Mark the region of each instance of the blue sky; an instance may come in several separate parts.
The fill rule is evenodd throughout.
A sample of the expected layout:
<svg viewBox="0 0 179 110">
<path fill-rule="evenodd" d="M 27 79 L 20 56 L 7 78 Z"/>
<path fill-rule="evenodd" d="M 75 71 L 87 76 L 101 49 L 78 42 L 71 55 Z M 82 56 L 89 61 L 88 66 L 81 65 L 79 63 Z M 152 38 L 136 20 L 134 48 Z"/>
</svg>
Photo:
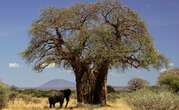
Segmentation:
<svg viewBox="0 0 179 110">
<path fill-rule="evenodd" d="M 37 73 L 32 70 L 32 65 L 26 64 L 24 60 L 20 57 L 19 53 L 24 50 L 27 46 L 29 39 L 29 35 L 28 31 L 33 20 L 35 20 L 39 15 L 41 10 L 50 6 L 61 7 L 67 7 L 75 3 L 84 2 L 95 1 L 93 0 L 0 0 L 0 80 L 1 80 L 11 85 L 14 85 L 22 87 L 35 87 L 40 85 L 50 80 L 55 79 L 65 79 L 70 81 L 74 81 L 74 75 L 70 70 L 66 70 L 57 68 L 50 68 L 41 73 Z M 155 45 L 161 53 L 171 60 L 175 67 L 179 67 L 179 53 L 178 49 L 179 45 L 179 12 L 178 14 L 179 6 L 179 0 L 123 0 L 122 2 L 126 5 L 138 12 L 141 17 L 146 22 L 149 31 L 154 39 Z M 115 86 L 120 85 L 126 85 L 128 80 L 134 77 L 141 77 L 147 80 L 152 84 L 155 84 L 158 76 L 159 72 L 155 70 L 148 71 L 144 70 L 138 70 L 132 69 L 128 71 L 124 72 L 119 71 L 114 69 L 109 71 L 108 79 L 108 83 Z"/>
</svg>

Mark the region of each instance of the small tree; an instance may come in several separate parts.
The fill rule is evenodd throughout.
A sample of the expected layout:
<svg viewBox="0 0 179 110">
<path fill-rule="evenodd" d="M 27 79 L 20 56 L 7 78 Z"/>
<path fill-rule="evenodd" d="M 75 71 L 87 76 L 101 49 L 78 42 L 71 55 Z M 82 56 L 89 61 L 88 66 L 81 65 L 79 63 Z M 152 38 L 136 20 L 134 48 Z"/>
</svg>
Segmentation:
<svg viewBox="0 0 179 110">
<path fill-rule="evenodd" d="M 108 71 L 110 68 L 114 66 L 125 69 L 134 67 L 135 68 L 139 68 L 139 67 L 147 69 L 151 67 L 157 68 L 163 66 L 165 59 L 162 55 L 158 53 L 154 46 L 150 35 L 148 32 L 144 22 L 141 19 L 136 12 L 127 7 L 122 5 L 118 0 L 100 0 L 94 3 L 77 4 L 67 8 L 49 8 L 43 11 L 41 15 L 37 20 L 33 22 L 30 32 L 32 36 L 28 48 L 21 54 L 26 60 L 34 65 L 34 70 L 41 71 L 54 62 L 57 66 L 62 65 L 67 68 L 73 69 L 76 80 L 77 96 L 77 101 L 81 103 L 106 105 L 106 96 L 107 90 L 106 86 Z"/>
<path fill-rule="evenodd" d="M 160 74 L 158 83 L 159 83 L 160 86 L 164 86 L 169 88 L 170 89 L 171 89 L 176 92 L 178 92 L 179 90 L 179 69 L 177 68 L 169 70 L 168 70 Z"/>
<path fill-rule="evenodd" d="M 131 90 L 135 90 L 135 91 L 143 88 L 148 86 L 149 85 L 148 81 L 145 80 L 141 78 L 134 78 L 130 80 L 129 79 L 128 85 Z"/>
</svg>

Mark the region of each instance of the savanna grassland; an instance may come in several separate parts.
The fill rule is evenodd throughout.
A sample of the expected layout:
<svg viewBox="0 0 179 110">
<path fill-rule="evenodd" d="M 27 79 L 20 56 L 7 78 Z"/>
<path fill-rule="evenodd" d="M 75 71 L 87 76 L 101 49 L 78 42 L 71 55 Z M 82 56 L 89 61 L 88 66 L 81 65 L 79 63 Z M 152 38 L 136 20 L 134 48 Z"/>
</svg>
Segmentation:
<svg viewBox="0 0 179 110">
<path fill-rule="evenodd" d="M 108 91 L 107 98 L 107 105 L 102 107 L 98 105 L 81 105 L 77 104 L 77 100 L 76 91 L 72 91 L 71 98 L 67 108 L 63 108 L 61 109 L 72 110 L 179 110 L 179 76 L 178 72 L 179 73 L 178 69 L 174 69 L 174 70 L 167 71 L 161 74 L 159 78 L 159 84 L 154 86 L 150 86 L 145 80 L 139 78 L 135 78 L 130 80 L 128 85 L 128 89 L 115 89 L 111 87 L 108 86 L 107 91 Z M 8 85 L 1 83 L 0 84 L 0 110 L 55 110 L 60 109 L 58 104 L 56 104 L 56 108 L 54 109 L 50 109 L 49 106 L 48 101 L 48 97 L 59 92 L 59 90 L 48 90 L 26 89 L 22 89 L 14 87 L 8 87 Z M 66 103 L 65 101 L 64 106 Z"/>
<path fill-rule="evenodd" d="M 18 98 L 14 100 L 16 101 L 11 101 L 9 102 L 7 107 L 2 110 L 53 110 L 60 109 L 58 104 L 56 104 L 56 108 L 54 109 L 50 109 L 48 105 L 48 101 L 47 98 L 41 98 L 30 97 L 26 98 Z M 80 110 L 92 110 L 90 109 L 97 110 L 131 110 L 131 109 L 124 100 L 119 98 L 111 99 L 108 101 L 108 106 L 104 107 L 94 106 L 89 105 L 85 105 L 82 107 L 77 107 L 77 103 L 75 97 L 72 96 L 72 98 L 69 103 L 68 108 L 65 109 L 69 110 L 67 109 Z M 64 109 L 63 107 L 62 110 Z M 65 103 L 64 104 L 65 106 Z"/>
<path fill-rule="evenodd" d="M 107 105 L 102 107 L 97 105 L 78 105 L 77 103 L 76 94 L 73 90 L 71 97 L 71 99 L 66 110 L 179 110 L 179 94 L 165 89 L 144 88 L 134 91 L 117 91 L 109 93 L 108 92 L 107 101 Z M 48 96 L 44 96 L 50 94 L 51 94 L 56 91 L 49 90 L 51 91 L 47 91 L 31 90 L 25 90 L 21 91 L 16 91 L 16 98 L 13 99 L 9 98 L 9 100 L 2 110 L 55 110 L 60 109 L 58 103 L 56 104 L 56 108 L 54 109 L 50 109 L 48 103 Z M 62 110 L 63 110 L 66 103 L 67 102 L 64 102 Z"/>
</svg>

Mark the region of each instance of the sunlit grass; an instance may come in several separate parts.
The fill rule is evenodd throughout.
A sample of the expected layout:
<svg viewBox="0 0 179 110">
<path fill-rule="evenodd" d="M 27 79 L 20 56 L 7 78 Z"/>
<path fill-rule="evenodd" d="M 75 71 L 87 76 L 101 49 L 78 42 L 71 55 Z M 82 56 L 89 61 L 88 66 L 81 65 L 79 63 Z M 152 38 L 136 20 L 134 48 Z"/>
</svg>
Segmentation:
<svg viewBox="0 0 179 110">
<path fill-rule="evenodd" d="M 4 109 L 2 110 L 54 110 L 58 109 L 59 105 L 57 104 L 56 103 L 56 108 L 54 109 L 49 109 L 48 104 L 48 100 L 45 98 L 32 98 L 32 100 L 30 101 L 25 101 L 21 99 L 17 99 L 13 102 L 10 101 L 7 107 Z M 74 110 L 131 110 L 125 102 L 121 99 L 117 99 L 114 101 L 108 101 L 108 105 L 110 106 L 102 107 L 96 106 L 86 105 L 82 107 L 77 107 L 77 103 L 75 99 L 71 99 L 68 106 L 67 110 L 73 109 Z M 63 107 L 62 110 L 64 109 Z M 65 106 L 65 103 L 64 104 Z"/>
</svg>

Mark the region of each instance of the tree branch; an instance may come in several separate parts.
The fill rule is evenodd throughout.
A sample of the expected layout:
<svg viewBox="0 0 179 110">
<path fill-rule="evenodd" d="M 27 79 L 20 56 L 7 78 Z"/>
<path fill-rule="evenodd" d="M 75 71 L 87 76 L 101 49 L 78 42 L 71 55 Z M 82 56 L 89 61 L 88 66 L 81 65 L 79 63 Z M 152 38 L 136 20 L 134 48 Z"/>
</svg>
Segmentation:
<svg viewBox="0 0 179 110">
<path fill-rule="evenodd" d="M 58 40 L 58 42 L 60 47 L 62 46 L 63 43 L 64 45 L 64 39 L 63 41 L 62 35 L 59 31 L 58 27 L 55 28 L 56 32 L 56 33 L 58 37 L 59 42 Z"/>
</svg>

